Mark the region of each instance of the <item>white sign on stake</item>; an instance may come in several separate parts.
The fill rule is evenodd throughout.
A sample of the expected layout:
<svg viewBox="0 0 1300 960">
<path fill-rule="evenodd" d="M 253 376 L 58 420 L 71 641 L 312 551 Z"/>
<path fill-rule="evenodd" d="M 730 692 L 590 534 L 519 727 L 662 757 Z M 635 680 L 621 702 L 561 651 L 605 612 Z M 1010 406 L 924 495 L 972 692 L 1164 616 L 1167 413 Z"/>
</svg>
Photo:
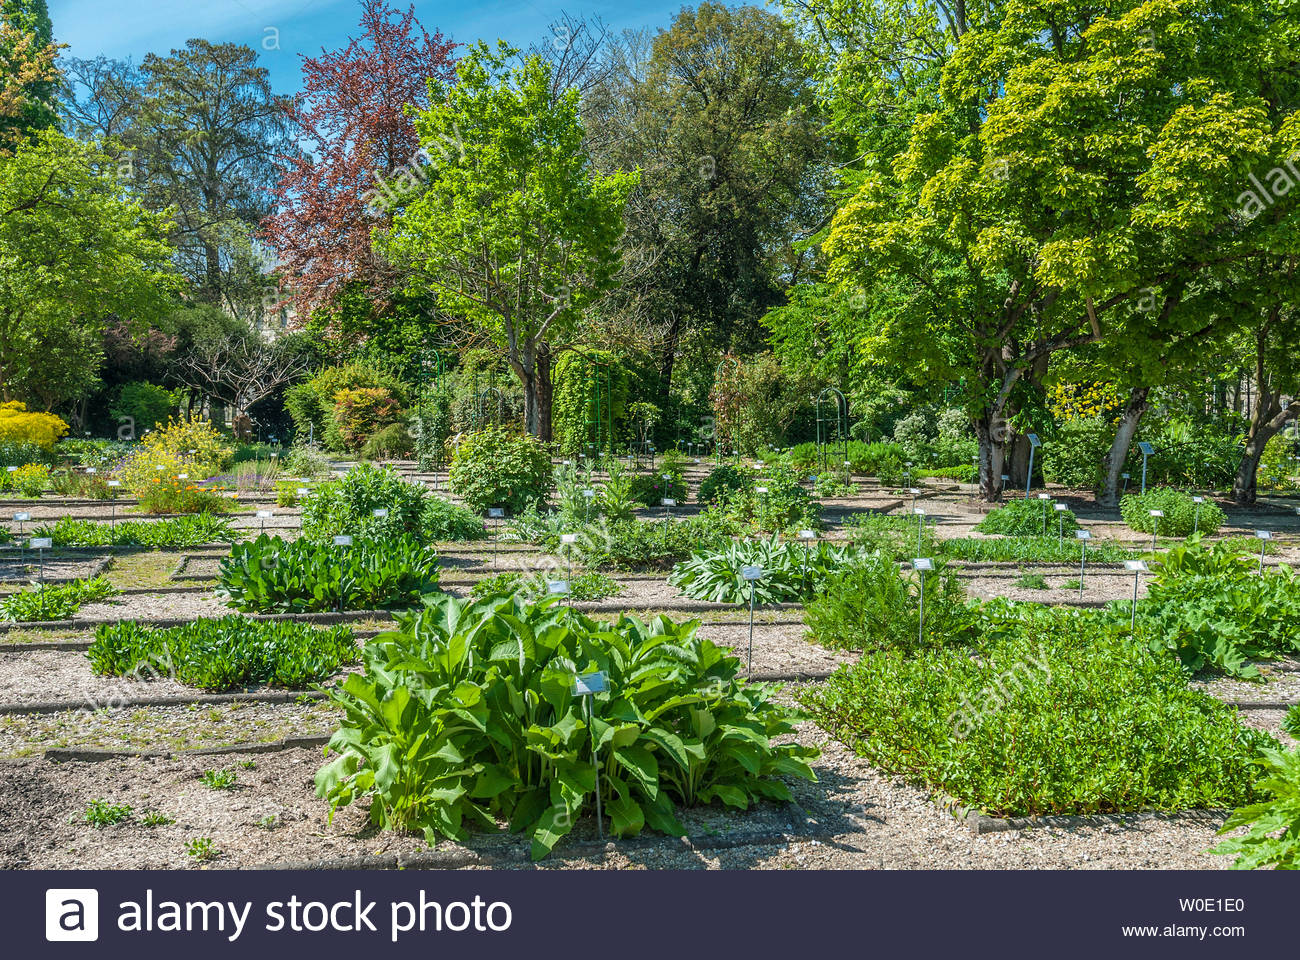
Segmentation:
<svg viewBox="0 0 1300 960">
<path fill-rule="evenodd" d="M 340 535 L 333 538 L 334 545 L 338 547 L 349 547 L 353 545 L 353 538 L 349 535 Z"/>
<path fill-rule="evenodd" d="M 915 571 L 933 571 L 934 567 L 932 558 L 917 558 L 912 561 L 912 566 Z"/>
<path fill-rule="evenodd" d="M 89 475 L 93 475 L 97 473 L 97 469 L 94 467 L 89 467 L 85 469 L 85 473 Z"/>
<path fill-rule="evenodd" d="M 762 566 L 743 566 L 741 569 L 742 578 L 747 581 L 755 581 L 762 578 L 764 574 Z"/>
<path fill-rule="evenodd" d="M 1201 496 L 1194 496 L 1193 499 L 1194 504 L 1202 504 L 1205 502 L 1205 498 Z"/>
<path fill-rule="evenodd" d="M 268 519 L 273 517 L 273 512 L 269 510 L 257 510 L 256 513 L 256 518 L 261 519 Z"/>
<path fill-rule="evenodd" d="M 1145 560 L 1125 560 L 1125 568 L 1130 572 L 1148 572 L 1148 567 Z"/>
<path fill-rule="evenodd" d="M 604 692 L 608 689 L 607 679 L 604 673 L 598 671 L 578 676 L 575 680 L 572 691 L 574 696 L 586 696 Z"/>
<path fill-rule="evenodd" d="M 577 534 L 572 533 L 561 534 L 561 543 L 564 545 L 569 545 L 576 544 L 577 540 Z"/>
<path fill-rule="evenodd" d="M 756 487 L 754 491 L 758 494 L 767 494 L 769 491 L 767 487 Z"/>
<path fill-rule="evenodd" d="M 595 493 L 594 489 L 587 488 L 582 490 L 582 496 L 585 498 L 590 499 L 594 497 Z"/>
<path fill-rule="evenodd" d="M 52 538 L 33 538 L 29 540 L 29 548 L 35 550 L 52 549 Z"/>
<path fill-rule="evenodd" d="M 25 522 L 30 521 L 31 518 L 30 513 L 24 512 L 19 513 L 15 513 L 13 517 L 14 521 L 19 522 Z"/>
<path fill-rule="evenodd" d="M 1260 530 L 1255 532 L 1255 537 L 1261 540 L 1267 541 L 1273 538 L 1272 532 L 1265 530 Z"/>
<path fill-rule="evenodd" d="M 1064 512 L 1068 509 L 1067 505 L 1061 503 L 1057 503 L 1054 508 L 1057 512 Z"/>
<path fill-rule="evenodd" d="M 1154 509 L 1149 511 L 1149 515 L 1154 518 L 1163 518 L 1165 515 L 1162 510 L 1156 510 Z"/>
<path fill-rule="evenodd" d="M 1037 498 L 1041 501 L 1051 500 L 1051 495 L 1046 493 L 1038 493 Z"/>
<path fill-rule="evenodd" d="M 1076 539 L 1083 541 L 1091 540 L 1092 536 L 1091 532 L 1087 530 L 1077 530 L 1075 533 Z"/>
<path fill-rule="evenodd" d="M 667 508 L 674 507 L 677 505 L 677 500 L 670 498 L 663 498 L 661 505 Z"/>
<path fill-rule="evenodd" d="M 913 508 L 913 514 L 919 516 L 924 516 L 926 512 L 923 508 L 915 507 L 917 508 Z"/>
<path fill-rule="evenodd" d="M 797 533 L 799 538 L 805 540 L 814 540 L 818 537 L 816 531 L 810 530 L 801 530 Z"/>
<path fill-rule="evenodd" d="M 504 508 L 498 507 L 492 507 L 488 509 L 488 517 L 491 519 L 500 519 L 504 517 Z"/>
<path fill-rule="evenodd" d="M 296 490 L 296 494 L 301 497 L 302 496 L 306 496 L 310 494 L 310 489 L 305 487 L 298 487 Z"/>
<path fill-rule="evenodd" d="M 547 583 L 547 592 L 551 595 L 568 595 L 570 591 L 570 586 L 568 581 L 560 580 L 549 580 Z"/>
<path fill-rule="evenodd" d="M 105 482 L 107 487 L 113 488 L 117 488 L 121 485 L 120 481 L 116 480 L 109 480 Z"/>
<path fill-rule="evenodd" d="M 378 519 L 388 518 L 389 514 L 389 510 L 385 508 L 378 508 L 373 511 L 373 516 Z"/>
</svg>

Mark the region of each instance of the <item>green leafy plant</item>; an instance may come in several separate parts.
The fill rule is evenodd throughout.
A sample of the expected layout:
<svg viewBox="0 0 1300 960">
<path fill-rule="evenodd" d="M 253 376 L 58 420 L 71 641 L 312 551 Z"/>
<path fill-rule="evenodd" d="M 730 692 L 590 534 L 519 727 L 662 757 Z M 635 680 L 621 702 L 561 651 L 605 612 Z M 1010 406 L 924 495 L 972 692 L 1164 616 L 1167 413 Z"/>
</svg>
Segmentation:
<svg viewBox="0 0 1300 960">
<path fill-rule="evenodd" d="M 545 503 L 551 484 L 551 461 L 544 447 L 535 437 L 512 434 L 500 428 L 490 428 L 466 436 L 456 448 L 449 473 L 450 488 L 471 508 L 481 513 L 494 506 L 503 506 L 512 515 L 520 513 L 530 506 L 539 507 Z"/>
<path fill-rule="evenodd" d="M 460 542 L 485 540 L 489 534 L 482 519 L 466 508 L 432 494 L 427 496 L 420 517 L 421 536 L 428 542 Z"/>
<path fill-rule="evenodd" d="M 1028 562 L 1078 565 L 1083 549 L 1078 541 L 1071 537 L 1063 541 L 1056 535 L 1044 536 L 969 538 L 955 538 L 934 541 L 933 551 L 951 559 L 972 562 Z M 1141 551 L 1126 549 L 1112 542 L 1091 540 L 1086 548 L 1089 563 L 1115 563 L 1142 555 Z"/>
<path fill-rule="evenodd" d="M 637 835 L 646 827 L 678 836 L 684 833 L 673 806 L 719 802 L 742 810 L 758 799 L 788 801 L 791 794 L 780 777 L 814 778 L 809 765 L 815 750 L 776 741 L 792 734 L 794 715 L 771 700 L 771 689 L 738 680 L 739 662 L 696 634 L 697 623 L 678 624 L 661 617 L 647 624 L 626 616 L 611 624 L 596 622 L 550 601 L 530 605 L 514 594 L 468 602 L 449 597 L 429 598 L 423 611 L 399 619 L 399 630 L 377 636 L 364 650 L 365 675 L 353 675 L 332 696 L 345 715 L 328 748 L 339 755 L 317 773 L 317 791 L 336 810 L 357 800 L 368 800 L 371 822 L 390 830 L 422 830 L 430 843 L 443 836 L 463 841 L 470 829 L 496 829 L 499 821 L 531 838 L 534 858 L 545 856 L 593 805 L 597 779 L 592 746 L 598 751 L 603 808 L 615 836 Z M 603 671 L 609 688 L 584 702 L 572 690 L 578 674 Z"/>
<path fill-rule="evenodd" d="M 618 460 L 611 460 L 608 465 L 607 477 L 598 492 L 598 507 L 600 515 L 610 522 L 619 522 L 632 520 L 638 503 L 636 484 L 636 475 L 626 468 Z"/>
<path fill-rule="evenodd" d="M 359 657 L 351 628 L 344 626 L 322 629 L 299 623 L 258 621 L 234 615 L 216 619 L 202 618 L 174 628 L 152 628 L 132 620 L 98 626 L 87 654 L 93 673 L 103 676 L 114 675 L 145 679 L 166 676 L 190 686 L 216 691 L 236 690 L 259 684 L 298 690 L 323 681 Z"/>
<path fill-rule="evenodd" d="M 437 554 L 408 536 L 374 542 L 362 541 L 350 547 L 318 545 L 301 539 L 291 542 L 264 535 L 251 542 L 233 545 L 230 555 L 220 561 L 217 592 L 228 599 L 231 606 L 245 612 L 315 612 L 337 609 L 351 610 L 412 606 L 424 594 L 436 591 L 439 577 Z"/>
<path fill-rule="evenodd" d="M 1002 603 L 985 609 L 978 638 L 970 645 L 929 647 L 906 657 L 887 651 L 869 653 L 802 697 L 821 725 L 880 769 L 994 816 L 1121 813 L 1139 810 L 1181 810 L 1232 806 L 1260 797 L 1250 778 L 1258 749 L 1276 741 L 1239 723 L 1234 710 L 1202 691 L 1189 688 L 1177 664 L 1168 657 L 1134 648 L 1122 627 L 1099 616 Z"/>
<path fill-rule="evenodd" d="M 936 570 L 922 573 L 901 571 L 897 563 L 879 554 L 868 554 L 837 571 L 829 572 L 804 611 L 810 637 L 823 646 L 861 650 L 892 649 L 910 650 L 922 644 L 966 643 L 972 636 L 977 615 L 958 578 L 938 565 Z M 923 637 L 919 601 L 921 577 L 925 578 L 925 620 Z"/>
<path fill-rule="evenodd" d="M 675 566 L 668 581 L 693 599 L 724 603 L 749 603 L 752 591 L 755 604 L 762 605 L 795 601 L 809 597 L 831 572 L 852 561 L 857 552 L 822 542 L 806 548 L 797 543 L 783 543 L 773 537 L 766 540 L 747 542 L 729 542 L 720 549 L 700 551 Z M 763 575 L 759 580 L 748 581 L 742 576 L 743 567 L 761 567 Z"/>
<path fill-rule="evenodd" d="M 992 510 L 974 529 L 982 533 L 1022 536 L 1042 536 L 1055 532 L 1059 534 L 1062 522 L 1066 536 L 1073 536 L 1074 531 L 1081 528 L 1071 510 L 1055 511 L 1050 501 L 1034 499 L 1016 499 Z"/>
<path fill-rule="evenodd" d="M 1256 869 L 1266 867 L 1291 870 L 1300 869 L 1300 749 L 1285 751 L 1273 748 L 1263 748 L 1258 759 L 1265 773 L 1254 788 L 1268 799 L 1235 810 L 1228 818 L 1219 832 L 1225 833 L 1245 827 L 1249 828 L 1244 835 L 1227 839 L 1212 849 L 1212 853 L 1235 856 L 1233 869 Z"/>
<path fill-rule="evenodd" d="M 1270 659 L 1300 651 L 1300 579 L 1286 564 L 1258 575 L 1256 558 L 1234 551 L 1229 544 L 1218 543 L 1208 547 L 1196 536 L 1155 559 L 1147 596 L 1138 603 L 1138 633 L 1153 650 L 1172 652 L 1190 672 L 1213 670 L 1245 678 L 1259 675 L 1251 661 Z"/>
<path fill-rule="evenodd" d="M 528 598 L 535 600 L 545 597 L 548 592 L 547 581 L 553 578 L 540 573 L 530 578 L 514 571 L 508 571 L 479 580 L 471 589 L 471 597 L 480 598 L 520 591 Z M 615 580 L 597 571 L 584 571 L 569 579 L 569 598 L 574 601 L 598 601 L 616 595 L 622 591 L 622 586 Z"/>
<path fill-rule="evenodd" d="M 423 487 L 409 482 L 393 470 L 370 464 L 360 464 L 338 479 L 321 483 L 302 500 L 302 536 L 317 544 L 329 544 L 336 535 L 351 535 L 357 541 L 382 541 L 404 536 L 421 536 L 422 517 L 428 495 Z M 386 511 L 386 515 L 375 517 L 375 510 Z"/>
<path fill-rule="evenodd" d="M 210 789 L 217 790 L 225 790 L 232 789 L 236 786 L 238 778 L 237 772 L 232 769 L 209 769 L 202 772 L 199 778 L 199 782 Z"/>
<path fill-rule="evenodd" d="M 1199 525 L 1197 519 L 1198 506 L 1190 494 L 1170 488 L 1151 488 L 1144 494 L 1129 494 L 1121 498 L 1120 509 L 1124 521 L 1131 529 L 1143 533 L 1175 537 L 1186 537 L 1197 531 L 1203 534 L 1212 534 L 1226 522 L 1226 514 L 1216 503 L 1208 499 L 1199 506 Z M 1157 518 L 1150 515 L 1151 510 L 1162 511 L 1165 516 Z"/>
<path fill-rule="evenodd" d="M 211 838 L 207 837 L 196 837 L 185 841 L 184 848 L 187 855 L 196 862 L 208 862 L 218 857 L 220 852 Z"/>
<path fill-rule="evenodd" d="M 700 503 L 705 504 L 719 503 L 730 494 L 750 490 L 754 484 L 754 473 L 743 466 L 724 464 L 714 468 L 700 485 L 697 497 Z"/>
<path fill-rule="evenodd" d="M 88 804 L 84 813 L 85 822 L 97 828 L 101 828 L 130 820 L 134 814 L 131 806 L 124 804 L 114 804 L 102 799 L 95 799 Z"/>
<path fill-rule="evenodd" d="M 55 547 L 139 546 L 157 549 L 188 548 L 214 543 L 232 543 L 240 536 L 227 519 L 201 513 L 193 515 L 149 521 L 125 521 L 110 525 L 101 522 L 63 517 L 54 523 L 39 526 L 32 536 L 52 538 Z"/>
<path fill-rule="evenodd" d="M 66 584 L 46 585 L 12 594 L 0 601 L 0 620 L 27 622 L 49 621 L 70 619 L 84 604 L 97 602 L 115 595 L 119 592 L 104 576 L 89 579 L 72 581 Z"/>
<path fill-rule="evenodd" d="M 169 825 L 175 823 L 175 819 L 159 811 L 148 811 L 142 815 L 139 819 L 140 824 L 146 827 L 153 827 Z"/>
<path fill-rule="evenodd" d="M 1024 573 L 1015 582 L 1015 586 L 1022 589 L 1043 590 L 1049 589 L 1046 578 L 1041 574 Z"/>
</svg>

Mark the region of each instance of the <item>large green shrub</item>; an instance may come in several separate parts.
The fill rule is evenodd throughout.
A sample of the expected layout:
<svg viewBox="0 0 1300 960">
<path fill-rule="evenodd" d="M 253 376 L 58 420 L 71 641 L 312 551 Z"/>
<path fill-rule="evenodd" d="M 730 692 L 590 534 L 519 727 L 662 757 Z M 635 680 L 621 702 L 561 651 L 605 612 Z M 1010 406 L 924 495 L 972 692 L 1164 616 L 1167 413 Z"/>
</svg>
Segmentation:
<svg viewBox="0 0 1300 960">
<path fill-rule="evenodd" d="M 1197 516 L 1198 507 L 1190 494 L 1170 488 L 1149 488 L 1146 493 L 1128 494 L 1121 498 L 1120 509 L 1124 521 L 1131 529 L 1143 533 L 1154 533 L 1158 529 L 1160 536 L 1185 537 L 1197 530 L 1202 533 L 1213 534 L 1226 520 L 1225 512 L 1210 499 L 1199 505 L 1199 522 Z M 1151 510 L 1162 510 L 1165 516 L 1157 518 L 1150 515 Z"/>
<path fill-rule="evenodd" d="M 351 627 L 341 626 L 323 630 L 299 623 L 258 621 L 237 614 L 217 619 L 201 618 L 184 626 L 158 629 L 132 620 L 98 626 L 87 654 L 93 672 L 102 676 L 130 676 L 136 679 L 172 678 L 187 685 L 214 691 L 237 690 L 257 683 L 298 690 L 323 681 L 359 657 Z"/>
<path fill-rule="evenodd" d="M 136 435 L 142 434 L 145 429 L 152 429 L 165 424 L 177 405 L 176 396 L 172 391 L 148 382 L 134 381 L 120 385 L 109 408 L 110 415 L 118 425 L 128 421 L 133 424 Z"/>
<path fill-rule="evenodd" d="M 310 434 L 315 440 L 338 452 L 346 448 L 333 417 L 337 394 L 342 390 L 385 389 L 399 406 L 405 406 L 408 400 L 408 389 L 400 379 L 368 363 L 358 361 L 343 365 L 325 368 L 309 380 L 290 387 L 285 393 L 285 407 L 294 422 L 297 433 L 304 438 Z"/>
<path fill-rule="evenodd" d="M 456 448 L 449 474 L 450 488 L 471 507 L 481 513 L 494 506 L 504 506 L 510 514 L 519 514 L 530 506 L 540 507 L 547 501 L 551 484 L 551 462 L 545 447 L 537 438 L 513 433 L 501 428 L 494 427 L 467 435 Z"/>
<path fill-rule="evenodd" d="M 699 487 L 697 498 L 701 504 L 717 503 L 729 494 L 750 489 L 754 484 L 754 473 L 746 467 L 736 465 L 724 464 L 713 469 Z"/>
<path fill-rule="evenodd" d="M 1204 692 L 1189 688 L 1177 663 L 1170 657 L 1133 648 L 1121 627 L 1099 616 L 1047 610 L 1031 605 L 992 605 L 980 640 L 972 647 L 935 646 L 904 657 L 888 651 L 866 655 L 803 698 L 822 726 L 882 770 L 996 816 L 1120 813 L 1151 809 L 1164 811 L 1224 807 L 1254 800 L 1261 794 L 1251 783 L 1257 749 L 1275 740 L 1238 722 L 1236 711 Z"/>
<path fill-rule="evenodd" d="M 1115 426 L 1102 417 L 1089 417 L 1065 422 L 1040 452 L 1044 480 L 1076 489 L 1099 490 L 1104 479 L 1102 465 L 1115 433 Z"/>
<path fill-rule="evenodd" d="M 597 778 L 592 745 L 599 751 L 601 804 L 615 836 L 637 835 L 646 827 L 678 836 L 684 833 L 673 808 L 718 802 L 743 810 L 756 800 L 789 801 L 789 788 L 779 777 L 814 778 L 808 763 L 816 750 L 773 741 L 793 734 L 793 714 L 771 701 L 769 689 L 738 680 L 739 661 L 695 634 L 698 623 L 675 624 L 662 616 L 648 624 L 623 616 L 614 624 L 596 622 L 546 600 L 533 606 L 515 594 L 476 601 L 440 597 L 364 647 L 365 675 L 352 675 L 333 697 L 346 714 L 329 747 L 339 755 L 317 773 L 317 791 L 335 808 L 368 800 L 371 822 L 391 830 L 422 830 L 430 844 L 440 837 L 464 840 L 471 829 L 496 830 L 500 823 L 531 838 L 534 858 L 545 856 L 594 805 Z M 584 702 L 572 689 L 579 674 L 603 672 L 609 688 Z"/>
<path fill-rule="evenodd" d="M 335 536 L 350 535 L 360 541 L 381 541 L 405 535 L 421 536 L 423 512 L 428 495 L 424 487 L 408 481 L 395 471 L 370 464 L 360 464 L 340 478 L 319 484 L 302 502 L 302 537 L 318 544 L 330 544 Z M 387 516 L 375 517 L 375 510 L 387 511 Z"/>
<path fill-rule="evenodd" d="M 266 613 L 289 613 L 407 607 L 413 606 L 422 596 L 438 590 L 438 560 L 432 550 L 410 536 L 357 542 L 351 547 L 322 546 L 303 539 L 291 542 L 263 535 L 251 542 L 233 545 L 230 556 L 220 561 L 217 591 L 238 611 Z"/>
</svg>

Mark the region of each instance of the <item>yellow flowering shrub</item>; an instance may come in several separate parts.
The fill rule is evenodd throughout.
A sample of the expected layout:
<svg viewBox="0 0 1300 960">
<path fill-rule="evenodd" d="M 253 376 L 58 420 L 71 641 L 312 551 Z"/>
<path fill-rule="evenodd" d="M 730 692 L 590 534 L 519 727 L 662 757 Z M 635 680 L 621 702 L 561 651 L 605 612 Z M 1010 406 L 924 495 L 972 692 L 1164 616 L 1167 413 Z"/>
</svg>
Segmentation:
<svg viewBox="0 0 1300 960">
<path fill-rule="evenodd" d="M 194 479 L 204 479 L 218 473 L 233 453 L 232 447 L 208 420 L 197 417 L 169 419 L 166 425 L 146 435 L 141 442 L 141 446 L 152 454 L 160 457 L 169 456 L 185 464 L 188 468 L 178 472 L 188 472 Z"/>
<path fill-rule="evenodd" d="M 48 413 L 28 412 L 25 405 L 20 402 L 12 401 L 0 404 L 0 441 L 23 442 L 32 443 L 46 450 L 51 449 L 69 430 L 69 425 L 59 417 Z"/>
<path fill-rule="evenodd" d="M 1057 382 L 1047 388 L 1047 406 L 1058 422 L 1064 423 L 1099 418 L 1115 422 L 1125 406 L 1125 398 L 1112 383 L 1063 383 Z"/>
</svg>

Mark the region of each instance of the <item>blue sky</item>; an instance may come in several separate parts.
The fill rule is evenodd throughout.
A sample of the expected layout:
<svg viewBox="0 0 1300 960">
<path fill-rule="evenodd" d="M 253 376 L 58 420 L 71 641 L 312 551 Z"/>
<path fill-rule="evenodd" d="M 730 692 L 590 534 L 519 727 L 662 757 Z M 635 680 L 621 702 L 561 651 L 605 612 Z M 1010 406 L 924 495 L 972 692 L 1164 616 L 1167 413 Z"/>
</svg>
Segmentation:
<svg viewBox="0 0 1300 960">
<path fill-rule="evenodd" d="M 359 3 L 355 0 L 81 0 L 47 0 L 57 41 L 71 45 L 66 54 L 84 58 L 101 55 L 139 60 L 148 52 L 166 53 L 192 37 L 245 43 L 259 52 L 278 92 L 291 92 L 299 88 L 299 53 L 313 54 L 342 46 L 350 35 L 358 33 Z M 566 3 L 549 0 L 415 0 L 416 15 L 429 31 L 439 30 L 457 42 L 503 38 L 517 46 L 525 46 L 545 35 L 547 26 L 564 10 L 575 16 L 597 14 L 611 27 L 665 27 L 683 4 L 683 0 L 575 0 Z M 391 6 L 404 10 L 411 0 L 388 0 Z M 275 35 L 278 31 L 279 50 L 272 49 Z"/>
</svg>

